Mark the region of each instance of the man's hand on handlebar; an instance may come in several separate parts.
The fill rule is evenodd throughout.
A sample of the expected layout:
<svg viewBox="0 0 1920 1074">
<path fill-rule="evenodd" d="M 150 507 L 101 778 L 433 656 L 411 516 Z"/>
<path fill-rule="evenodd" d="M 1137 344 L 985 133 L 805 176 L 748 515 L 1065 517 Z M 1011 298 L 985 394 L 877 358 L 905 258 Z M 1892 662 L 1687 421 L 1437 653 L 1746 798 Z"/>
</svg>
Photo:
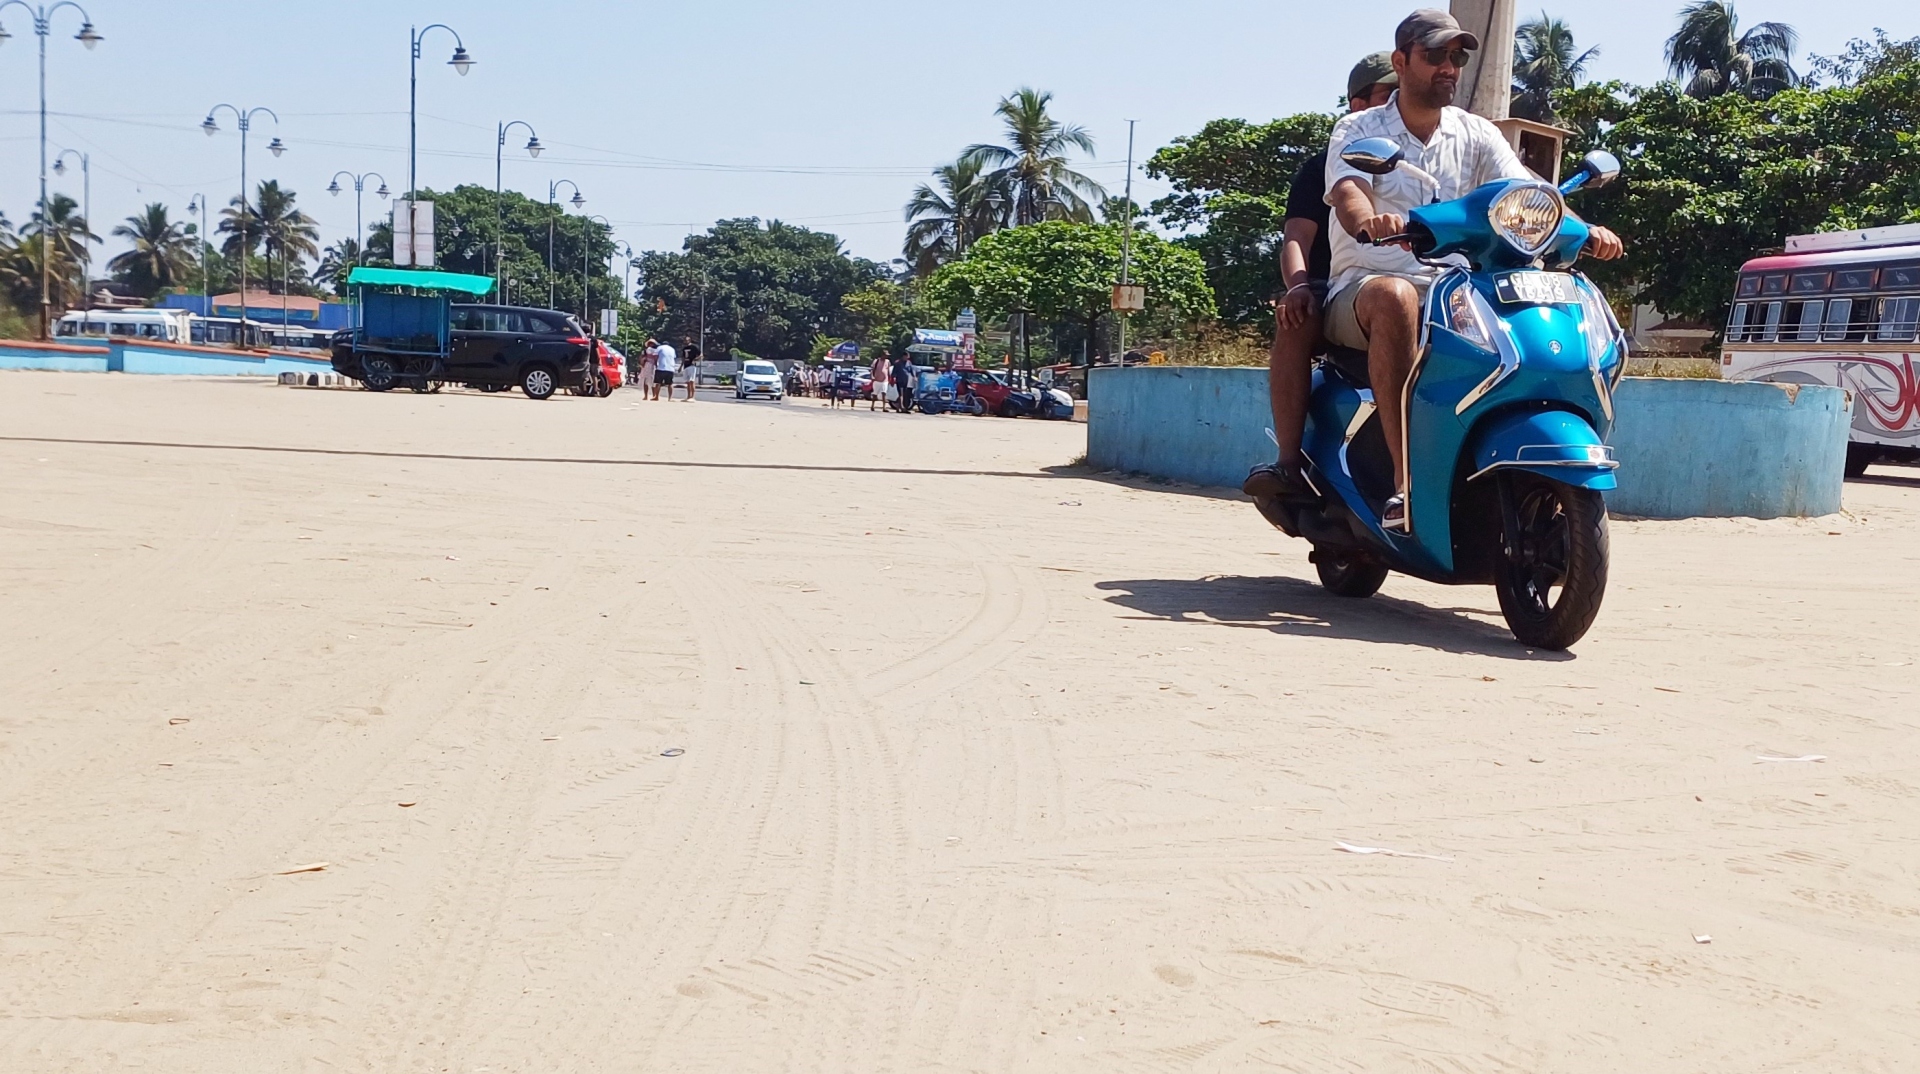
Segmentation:
<svg viewBox="0 0 1920 1074">
<path fill-rule="evenodd" d="M 1609 261 L 1622 257 L 1624 250 L 1624 244 L 1617 234 L 1607 228 L 1595 225 L 1590 228 L 1588 241 L 1585 248 L 1584 253 L 1598 260 Z"/>
<path fill-rule="evenodd" d="M 1407 225 L 1405 216 L 1393 213 L 1379 213 L 1365 219 L 1355 237 L 1362 243 L 1373 245 L 1392 245 L 1407 249 L 1411 248 L 1405 234 Z"/>
<path fill-rule="evenodd" d="M 1290 289 L 1275 305 L 1276 324 L 1284 330 L 1292 330 L 1300 327 L 1318 311 L 1318 302 L 1311 288 L 1304 283 Z"/>
</svg>

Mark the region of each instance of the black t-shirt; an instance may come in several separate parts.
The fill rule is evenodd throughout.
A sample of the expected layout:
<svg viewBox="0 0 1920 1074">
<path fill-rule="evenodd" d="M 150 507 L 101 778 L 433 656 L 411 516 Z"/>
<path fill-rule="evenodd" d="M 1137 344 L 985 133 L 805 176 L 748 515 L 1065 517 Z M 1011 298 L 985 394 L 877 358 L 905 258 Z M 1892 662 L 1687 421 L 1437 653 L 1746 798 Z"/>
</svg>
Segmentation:
<svg viewBox="0 0 1920 1074">
<path fill-rule="evenodd" d="M 1327 151 L 1323 150 L 1303 164 L 1293 181 L 1287 201 L 1286 218 L 1311 220 L 1318 225 L 1318 231 L 1306 258 L 1309 281 L 1324 283 L 1330 278 L 1331 255 L 1328 234 L 1332 208 L 1325 202 Z"/>
</svg>

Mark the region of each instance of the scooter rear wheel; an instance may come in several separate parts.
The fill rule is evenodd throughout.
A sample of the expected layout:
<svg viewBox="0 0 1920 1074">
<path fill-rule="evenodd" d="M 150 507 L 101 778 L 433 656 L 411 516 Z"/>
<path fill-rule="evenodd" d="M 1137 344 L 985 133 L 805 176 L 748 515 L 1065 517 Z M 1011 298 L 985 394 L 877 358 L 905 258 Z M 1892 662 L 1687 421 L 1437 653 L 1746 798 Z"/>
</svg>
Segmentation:
<svg viewBox="0 0 1920 1074">
<path fill-rule="evenodd" d="M 1515 637 L 1525 646 L 1563 651 L 1584 636 L 1599 612 L 1608 578 L 1609 542 L 1607 513 L 1601 494 L 1520 471 L 1502 474 L 1502 539 L 1495 565 L 1495 585 L 1502 612 Z"/>
<path fill-rule="evenodd" d="M 1320 547 L 1315 549 L 1314 561 L 1320 580 L 1326 589 L 1339 596 L 1358 599 L 1372 597 L 1381 587 L 1390 571 L 1386 566 L 1344 550 Z"/>
</svg>

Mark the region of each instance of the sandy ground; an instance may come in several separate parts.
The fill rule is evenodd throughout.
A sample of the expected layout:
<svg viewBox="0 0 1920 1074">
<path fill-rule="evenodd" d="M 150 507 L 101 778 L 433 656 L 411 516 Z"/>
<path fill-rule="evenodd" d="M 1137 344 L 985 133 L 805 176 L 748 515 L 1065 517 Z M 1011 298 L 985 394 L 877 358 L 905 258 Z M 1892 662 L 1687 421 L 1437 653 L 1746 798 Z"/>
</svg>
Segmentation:
<svg viewBox="0 0 1920 1074">
<path fill-rule="evenodd" d="M 1920 471 L 1849 486 L 1849 514 L 1804 522 L 1615 523 L 1614 585 L 1599 623 L 1571 657 L 1525 652 L 1503 632 L 1492 593 L 1395 579 L 1367 603 L 1323 596 L 1304 555 L 1242 502 L 1055 471 L 1083 450 L 1080 426 L 750 405 L 311 391 L 255 383 L 0 373 L 0 1069 L 10 1072 L 1131 1071 L 1905 1071 L 1920 1066 L 1920 801 L 1913 601 L 1920 575 Z M 1339 841 L 1431 857 L 1355 856 Z"/>
</svg>

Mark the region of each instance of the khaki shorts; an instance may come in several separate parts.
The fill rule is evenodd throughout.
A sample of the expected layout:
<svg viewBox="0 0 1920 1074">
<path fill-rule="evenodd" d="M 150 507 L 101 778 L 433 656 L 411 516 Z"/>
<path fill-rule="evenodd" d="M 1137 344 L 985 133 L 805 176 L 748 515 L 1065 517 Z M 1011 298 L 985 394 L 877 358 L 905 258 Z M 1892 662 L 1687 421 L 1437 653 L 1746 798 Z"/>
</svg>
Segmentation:
<svg viewBox="0 0 1920 1074">
<path fill-rule="evenodd" d="M 1323 313 L 1323 333 L 1327 340 L 1339 346 L 1357 350 L 1367 350 L 1368 340 L 1358 323 L 1354 307 L 1359 292 L 1369 280 L 1394 274 L 1368 274 L 1354 283 L 1333 292 L 1326 301 Z M 1434 278 L 1426 276 L 1401 276 L 1416 287 L 1423 305 Z"/>
</svg>

